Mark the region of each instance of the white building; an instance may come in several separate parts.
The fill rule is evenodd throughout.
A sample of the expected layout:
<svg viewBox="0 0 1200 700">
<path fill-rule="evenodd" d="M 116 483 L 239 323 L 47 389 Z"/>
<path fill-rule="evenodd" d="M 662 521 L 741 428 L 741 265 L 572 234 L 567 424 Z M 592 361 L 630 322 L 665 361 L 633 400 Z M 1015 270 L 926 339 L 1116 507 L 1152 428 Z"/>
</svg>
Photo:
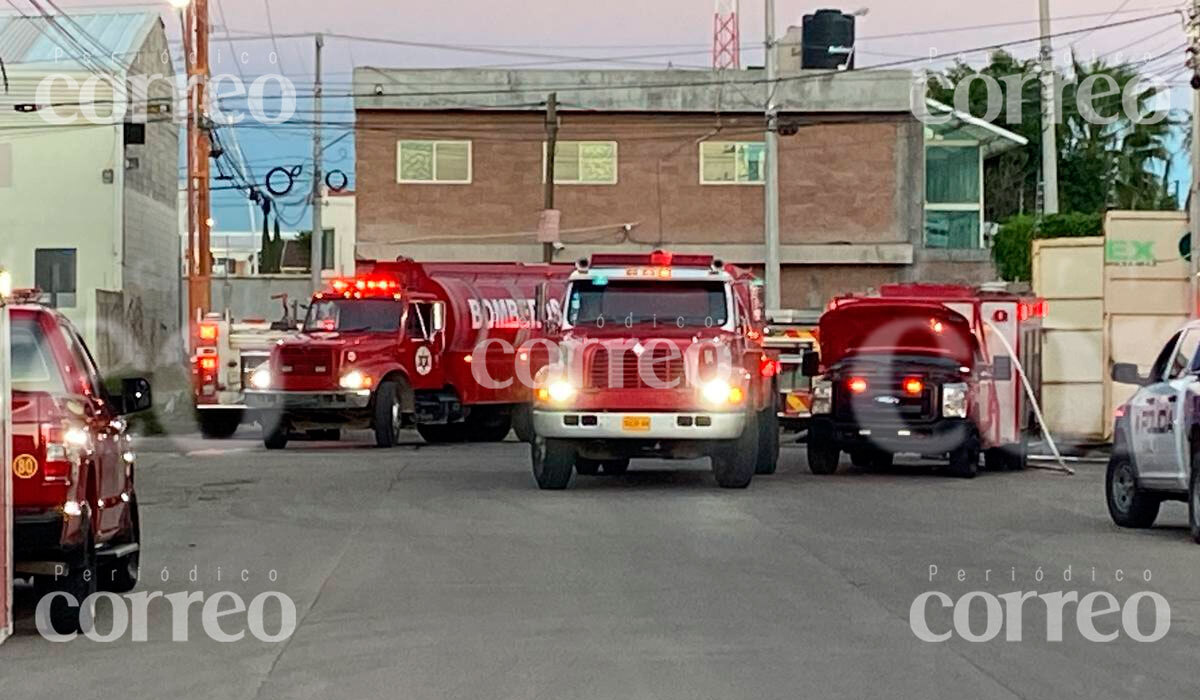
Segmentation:
<svg viewBox="0 0 1200 700">
<path fill-rule="evenodd" d="M 0 54 L 7 68 L 9 91 L 0 96 L 0 261 L 12 272 L 16 288 L 37 287 L 78 326 L 105 369 L 148 370 L 178 363 L 181 350 L 179 317 L 180 279 L 178 274 L 179 238 L 175 235 L 180 131 L 173 114 L 173 70 L 164 27 L 156 11 L 84 12 L 73 12 L 73 22 L 0 14 Z M 137 76 L 165 76 L 149 83 L 148 100 L 122 114 L 115 109 Z M 93 104 L 78 87 L 106 73 L 118 88 L 99 81 Z M 37 87 L 53 77 L 49 104 L 37 104 Z M 76 121 L 58 126 L 47 121 L 53 115 Z M 93 46 L 87 60 L 75 59 L 85 53 L 78 46 Z M 94 58 L 97 45 L 109 55 Z"/>
</svg>

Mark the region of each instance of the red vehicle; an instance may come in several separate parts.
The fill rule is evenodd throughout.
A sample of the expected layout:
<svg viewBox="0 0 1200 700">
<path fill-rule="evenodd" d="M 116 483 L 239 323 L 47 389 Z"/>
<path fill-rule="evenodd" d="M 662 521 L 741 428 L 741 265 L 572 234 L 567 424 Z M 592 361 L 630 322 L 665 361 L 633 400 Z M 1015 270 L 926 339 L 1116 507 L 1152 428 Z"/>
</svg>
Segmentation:
<svg viewBox="0 0 1200 700">
<path fill-rule="evenodd" d="M 1041 317 L 1045 316 L 1045 301 L 961 285 L 886 285 L 878 297 L 844 297 L 834 300 L 820 322 L 821 353 L 805 357 L 805 374 L 814 375 L 812 415 L 808 439 L 808 458 L 812 472 L 827 475 L 837 470 L 841 452 L 848 452 L 855 466 L 890 467 L 895 454 L 947 455 L 952 473 L 969 478 L 977 474 L 981 452 L 989 469 L 1024 469 L 1029 435 L 1036 427 L 1032 405 L 1014 363 L 1014 356 L 1026 373 L 1036 397 L 1040 388 Z"/>
<path fill-rule="evenodd" d="M 251 388 L 245 392 L 246 405 L 258 411 L 267 449 L 282 449 L 293 431 L 317 431 L 325 437 L 335 437 L 341 428 L 372 428 L 378 447 L 395 446 L 402 427 L 412 425 L 429 442 L 502 441 L 514 426 L 522 439 L 529 439 L 530 380 L 522 382 L 519 375 L 536 371 L 547 362 L 547 347 L 532 342 L 541 336 L 535 300 L 543 288 L 560 288 L 570 267 L 549 265 L 420 263 L 402 257 L 395 262 L 360 262 L 356 278 L 334 280 L 329 289 L 314 296 L 300 334 L 276 342 L 269 359 L 249 376 Z"/>
<path fill-rule="evenodd" d="M 658 251 L 648 254 L 596 255 L 580 264 L 568 283 L 560 336 L 560 362 L 543 370 L 538 381 L 534 411 L 533 475 L 541 489 L 562 489 L 569 485 L 573 471 L 583 475 L 625 472 L 632 458 L 648 457 L 676 459 L 710 458 L 717 484 L 727 488 L 745 488 L 756 474 L 774 474 L 779 452 L 779 429 L 774 375 L 778 364 L 763 352 L 764 315 L 760 288 L 750 273 L 704 255 L 676 255 Z"/>
<path fill-rule="evenodd" d="M 53 310 L 37 304 L 10 305 L 13 403 L 14 572 L 31 577 L 42 591 L 63 590 L 80 604 L 98 589 L 121 593 L 134 589 L 139 577 L 140 522 L 134 479 L 134 457 L 123 416 L 150 408 L 151 388 L 145 379 L 124 379 L 120 395 L 110 395 L 86 345 L 67 319 Z M 51 607 L 51 623 L 60 632 L 79 629 L 79 608 L 59 596 Z"/>
</svg>

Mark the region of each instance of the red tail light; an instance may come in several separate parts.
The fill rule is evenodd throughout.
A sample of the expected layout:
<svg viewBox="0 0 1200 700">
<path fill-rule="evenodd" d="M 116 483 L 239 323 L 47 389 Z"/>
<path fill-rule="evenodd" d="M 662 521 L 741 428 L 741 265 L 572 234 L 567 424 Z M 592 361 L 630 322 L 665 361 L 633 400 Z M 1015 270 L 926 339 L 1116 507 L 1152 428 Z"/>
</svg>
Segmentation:
<svg viewBox="0 0 1200 700">
<path fill-rule="evenodd" d="M 853 377 L 848 381 L 847 385 L 851 392 L 858 394 L 865 393 L 868 387 L 868 383 L 866 379 L 861 377 Z"/>
<path fill-rule="evenodd" d="M 781 366 L 780 363 L 765 355 L 760 358 L 760 366 L 759 368 L 761 376 L 765 378 L 770 378 L 779 374 Z"/>
<path fill-rule="evenodd" d="M 916 377 L 908 377 L 903 382 L 902 386 L 905 393 L 912 396 L 918 396 L 924 391 L 924 385 L 922 380 Z"/>
</svg>

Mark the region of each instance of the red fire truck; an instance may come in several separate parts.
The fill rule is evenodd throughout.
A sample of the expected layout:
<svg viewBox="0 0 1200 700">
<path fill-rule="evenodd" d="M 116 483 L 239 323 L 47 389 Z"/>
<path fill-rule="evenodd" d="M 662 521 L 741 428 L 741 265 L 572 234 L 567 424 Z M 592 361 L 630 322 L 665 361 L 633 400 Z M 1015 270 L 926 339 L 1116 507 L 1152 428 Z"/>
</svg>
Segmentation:
<svg viewBox="0 0 1200 700">
<path fill-rule="evenodd" d="M 378 447 L 395 446 L 401 428 L 412 424 L 427 442 L 500 441 L 515 427 L 521 439 L 529 439 L 532 374 L 547 363 L 549 355 L 535 309 L 538 294 L 561 289 L 571 267 L 506 263 L 420 263 L 403 257 L 394 262 L 360 262 L 354 279 L 335 279 L 329 288 L 313 297 L 300 334 L 276 342 L 267 361 L 249 376 L 250 389 L 245 392 L 247 406 L 257 411 L 267 449 L 283 449 L 293 431 L 336 431 L 342 428 L 372 428 Z M 555 318 L 558 305 L 544 313 Z"/>
<path fill-rule="evenodd" d="M 805 357 L 805 374 L 816 375 L 807 453 L 812 472 L 825 475 L 837 470 L 840 453 L 847 452 L 856 466 L 888 467 L 896 453 L 949 456 L 951 472 L 968 478 L 976 475 L 981 451 L 987 467 L 995 469 L 1024 469 L 1029 435 L 1037 426 L 1031 404 L 1013 358 L 1020 362 L 1036 398 L 1040 390 L 1041 320 L 1047 311 L 1044 300 L 989 289 L 950 285 L 909 284 L 884 286 L 876 297 L 849 296 L 835 299 L 820 321 L 821 351 Z"/>
<path fill-rule="evenodd" d="M 569 280 L 559 335 L 559 361 L 543 369 L 536 384 L 532 465 L 537 484 L 544 489 L 566 489 L 574 472 L 583 475 L 624 473 L 633 457 L 688 459 L 710 457 L 717 484 L 727 488 L 745 488 L 755 474 L 774 474 L 779 451 L 779 428 L 774 374 L 778 364 L 764 353 L 762 289 L 751 274 L 706 255 L 679 255 L 658 251 L 647 254 L 606 254 L 580 262 Z"/>
</svg>

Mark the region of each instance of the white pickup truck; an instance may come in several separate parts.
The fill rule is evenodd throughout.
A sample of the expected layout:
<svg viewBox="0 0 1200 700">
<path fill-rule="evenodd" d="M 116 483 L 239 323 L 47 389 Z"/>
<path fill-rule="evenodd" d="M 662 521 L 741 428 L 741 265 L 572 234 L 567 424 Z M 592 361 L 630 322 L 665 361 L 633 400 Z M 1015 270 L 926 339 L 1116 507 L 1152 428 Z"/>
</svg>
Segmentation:
<svg viewBox="0 0 1200 700">
<path fill-rule="evenodd" d="M 1142 376 L 1135 364 L 1117 363 L 1112 368 L 1113 381 L 1140 387 L 1131 399 L 1116 410 L 1113 450 L 1107 471 L 1106 486 L 1107 502 L 1111 517 L 1118 526 L 1134 528 L 1150 528 L 1156 519 L 1162 502 L 1170 500 L 1185 501 L 1189 504 L 1189 524 L 1192 537 L 1200 544 L 1200 322 L 1192 322 L 1173 335 L 1161 351 L 1148 375 Z"/>
</svg>

